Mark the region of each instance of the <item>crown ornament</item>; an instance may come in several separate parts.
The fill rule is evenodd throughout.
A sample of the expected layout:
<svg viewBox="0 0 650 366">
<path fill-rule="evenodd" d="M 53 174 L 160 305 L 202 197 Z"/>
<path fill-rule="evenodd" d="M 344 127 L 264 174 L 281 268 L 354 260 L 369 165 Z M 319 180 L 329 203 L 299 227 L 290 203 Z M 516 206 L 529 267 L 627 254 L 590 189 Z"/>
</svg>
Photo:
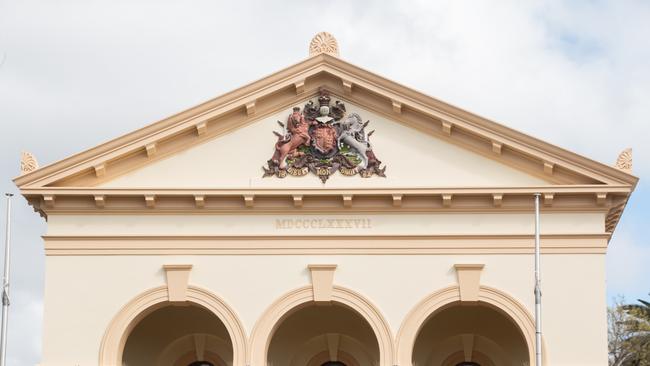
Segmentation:
<svg viewBox="0 0 650 366">
<path fill-rule="evenodd" d="M 318 99 L 319 104 L 321 107 L 325 106 L 329 107 L 331 99 L 328 92 L 327 91 L 321 90 L 320 93 L 320 95 Z"/>
</svg>

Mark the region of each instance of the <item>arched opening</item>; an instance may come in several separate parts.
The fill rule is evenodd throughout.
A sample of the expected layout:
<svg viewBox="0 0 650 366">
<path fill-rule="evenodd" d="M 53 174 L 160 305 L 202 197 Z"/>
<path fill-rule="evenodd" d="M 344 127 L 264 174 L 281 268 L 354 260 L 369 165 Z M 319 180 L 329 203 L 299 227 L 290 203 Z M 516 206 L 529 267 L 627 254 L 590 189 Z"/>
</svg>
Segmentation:
<svg viewBox="0 0 650 366">
<path fill-rule="evenodd" d="M 272 335 L 267 354 L 267 365 L 305 366 L 353 366 L 378 365 L 380 358 L 379 345 L 374 331 L 369 323 L 362 316 L 352 309 L 344 305 L 334 302 L 327 305 L 322 305 L 311 302 L 303 305 L 293 310 L 280 321 Z"/>
<path fill-rule="evenodd" d="M 110 366 L 123 365 L 125 345 L 133 331 L 147 316 L 164 307 L 168 307 L 173 305 L 168 300 L 168 290 L 166 286 L 161 286 L 145 291 L 131 300 L 117 313 L 109 324 L 102 340 L 99 352 L 99 366 Z M 214 316 L 210 320 L 215 321 L 221 321 L 227 330 L 229 336 L 221 338 L 221 344 L 230 342 L 231 346 L 227 348 L 232 352 L 232 366 L 245 366 L 246 344 L 246 336 L 242 325 L 234 311 L 221 299 L 209 291 L 195 286 L 187 286 L 187 302 L 182 304 L 175 303 L 173 306 L 185 307 L 193 306 L 201 310 L 207 311 Z M 193 333 L 192 337 L 186 336 L 176 340 L 177 345 L 197 335 Z M 214 336 L 207 334 L 208 341 Z M 196 362 L 192 358 L 187 363 Z"/>
<path fill-rule="evenodd" d="M 424 366 L 495 366 L 499 365 L 518 366 L 529 364 L 529 352 L 525 338 L 518 326 L 506 315 L 501 311 L 489 305 L 480 303 L 470 304 L 455 302 L 435 312 L 424 322 L 417 335 L 414 346 L 412 356 L 413 365 Z"/>
<path fill-rule="evenodd" d="M 122 356 L 122 366 L 142 366 L 146 365 L 165 366 L 231 366 L 233 362 L 233 347 L 227 328 L 219 318 L 212 312 L 198 305 L 171 305 L 167 304 L 149 313 L 138 322 L 127 337 Z"/>
</svg>

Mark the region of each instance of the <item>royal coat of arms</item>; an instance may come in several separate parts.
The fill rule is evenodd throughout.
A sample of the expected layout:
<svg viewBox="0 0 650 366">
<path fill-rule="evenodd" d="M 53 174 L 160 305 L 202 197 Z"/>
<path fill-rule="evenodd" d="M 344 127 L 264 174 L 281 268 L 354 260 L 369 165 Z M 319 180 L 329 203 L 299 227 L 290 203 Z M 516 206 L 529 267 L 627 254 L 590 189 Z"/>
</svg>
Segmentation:
<svg viewBox="0 0 650 366">
<path fill-rule="evenodd" d="M 381 167 L 381 163 L 374 153 L 369 140 L 374 131 L 364 132 L 370 121 L 363 122 L 362 118 L 356 113 L 347 114 L 344 103 L 337 101 L 331 106 L 331 99 L 327 92 L 321 92 L 317 104 L 310 100 L 302 109 L 295 106 L 286 123 L 278 122 L 283 131 L 274 133 L 278 138 L 273 156 L 267 161 L 268 167 L 263 167 L 264 177 L 275 176 L 283 178 L 287 175 L 304 176 L 310 172 L 318 176 L 324 184 L 332 174 L 338 171 L 344 175 L 350 176 L 358 174 L 365 178 L 375 175 L 385 177 L 386 166 Z"/>
</svg>

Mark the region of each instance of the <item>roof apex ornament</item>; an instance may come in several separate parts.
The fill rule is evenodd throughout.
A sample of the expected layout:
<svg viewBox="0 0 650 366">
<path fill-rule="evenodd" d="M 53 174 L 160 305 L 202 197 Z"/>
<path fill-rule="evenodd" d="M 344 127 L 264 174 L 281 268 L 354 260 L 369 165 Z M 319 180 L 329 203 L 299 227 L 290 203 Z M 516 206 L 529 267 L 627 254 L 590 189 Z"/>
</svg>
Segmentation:
<svg viewBox="0 0 650 366">
<path fill-rule="evenodd" d="M 38 163 L 34 156 L 34 155 L 29 152 L 23 151 L 21 155 L 21 160 L 20 165 L 21 175 L 23 175 L 31 172 L 35 170 L 39 167 Z"/>
<path fill-rule="evenodd" d="M 620 153 L 615 164 L 615 167 L 620 170 L 630 174 L 632 173 L 632 150 L 631 148 L 627 148 Z"/>
<path fill-rule="evenodd" d="M 311 57 L 323 53 L 338 57 L 339 55 L 339 50 L 338 43 L 334 36 L 327 32 L 320 32 L 312 38 L 309 47 L 309 56 Z"/>
</svg>

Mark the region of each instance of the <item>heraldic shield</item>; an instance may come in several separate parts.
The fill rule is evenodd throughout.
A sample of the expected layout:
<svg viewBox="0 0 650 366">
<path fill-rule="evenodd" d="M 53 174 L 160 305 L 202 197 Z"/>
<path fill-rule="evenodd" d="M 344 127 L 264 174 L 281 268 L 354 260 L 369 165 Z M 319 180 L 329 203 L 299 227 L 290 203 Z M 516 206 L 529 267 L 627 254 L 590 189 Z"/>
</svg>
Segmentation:
<svg viewBox="0 0 650 366">
<path fill-rule="evenodd" d="M 375 175 L 385 177 L 386 167 L 381 168 L 381 163 L 373 152 L 369 139 L 374 130 L 366 134 L 365 129 L 370 121 L 363 122 L 358 113 L 347 114 L 344 102 L 336 101 L 333 106 L 328 92 L 321 91 L 317 106 L 312 99 L 301 109 L 295 106 L 286 123 L 278 122 L 284 131 L 273 133 L 278 137 L 273 155 L 267 163 L 269 167 L 263 167 L 264 177 L 275 176 L 283 179 L 287 174 L 295 176 L 303 176 L 311 172 L 316 175 L 324 182 L 337 171 L 344 175 L 351 176 L 358 174 L 365 178 Z"/>
</svg>

